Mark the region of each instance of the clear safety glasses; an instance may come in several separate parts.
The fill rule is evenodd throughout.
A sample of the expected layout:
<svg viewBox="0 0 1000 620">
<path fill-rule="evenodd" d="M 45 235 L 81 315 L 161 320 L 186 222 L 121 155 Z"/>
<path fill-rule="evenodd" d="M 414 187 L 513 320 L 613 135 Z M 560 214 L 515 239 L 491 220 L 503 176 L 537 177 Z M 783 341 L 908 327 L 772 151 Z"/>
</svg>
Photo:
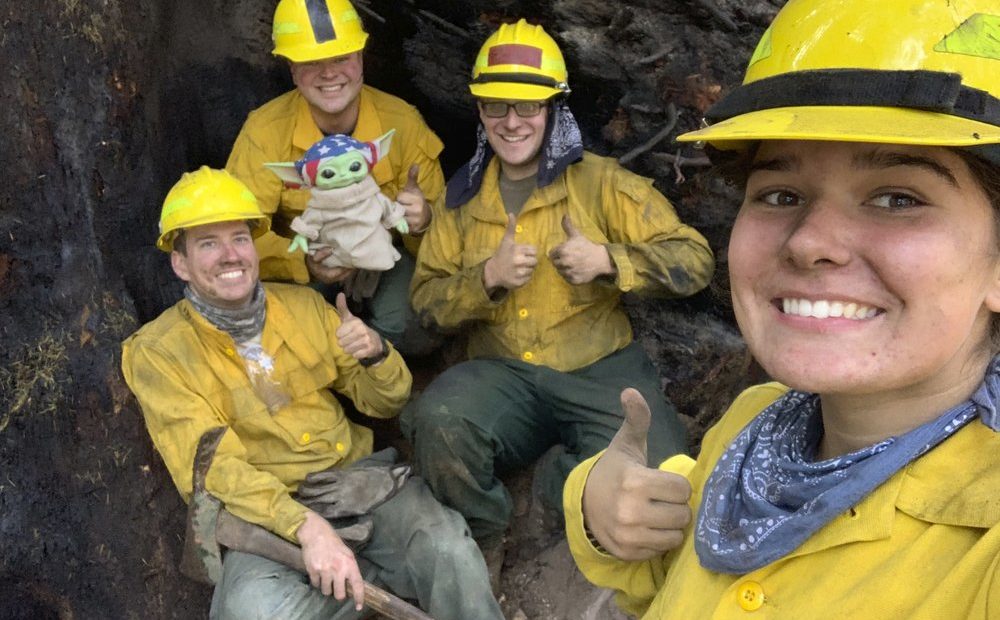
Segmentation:
<svg viewBox="0 0 1000 620">
<path fill-rule="evenodd" d="M 524 118 L 537 116 L 545 106 L 545 102 L 539 101 L 518 101 L 514 102 L 500 101 L 482 101 L 478 104 L 486 117 L 493 118 L 504 118 L 508 115 L 510 108 L 513 108 L 517 116 Z"/>
</svg>

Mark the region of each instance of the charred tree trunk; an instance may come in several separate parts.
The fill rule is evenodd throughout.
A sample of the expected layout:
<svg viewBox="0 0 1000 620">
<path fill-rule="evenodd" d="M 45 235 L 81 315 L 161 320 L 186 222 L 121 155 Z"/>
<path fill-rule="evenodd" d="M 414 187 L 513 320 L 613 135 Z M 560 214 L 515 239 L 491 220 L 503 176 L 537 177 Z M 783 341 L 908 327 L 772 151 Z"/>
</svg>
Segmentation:
<svg viewBox="0 0 1000 620">
<path fill-rule="evenodd" d="M 119 341 L 180 297 L 166 258 L 153 248 L 161 197 L 182 172 L 204 164 L 221 167 L 246 112 L 289 87 L 286 69 L 268 54 L 272 0 L 177 0 L 145 2 L 59 0 L 30 5 L 8 3 L 1 9 L 0 62 L 5 77 L 0 112 L 4 145 L 0 158 L 7 180 L 0 189 L 0 602 L 1 618 L 196 618 L 205 616 L 209 591 L 181 577 L 177 570 L 184 507 L 147 437 L 140 412 L 119 375 Z M 658 188 L 673 200 L 683 218 L 707 234 L 721 262 L 736 199 L 720 182 L 695 177 L 702 166 L 697 152 L 671 144 L 672 137 L 693 126 L 726 85 L 739 81 L 744 61 L 781 0 L 687 0 L 683 2 L 568 0 L 370 0 L 358 3 L 372 37 L 366 56 L 367 81 L 415 103 L 448 146 L 442 160 L 448 174 L 470 155 L 475 121 L 465 82 L 481 40 L 501 21 L 523 16 L 543 25 L 561 43 L 569 61 L 572 106 L 581 123 L 588 149 L 625 158 L 630 168 L 656 178 Z M 710 292 L 678 303 L 629 302 L 638 335 L 662 369 L 665 390 L 688 418 L 696 438 L 746 381 L 749 360 L 722 301 Z M 533 579 L 513 593 L 527 618 L 582 617 L 565 585 Z"/>
</svg>

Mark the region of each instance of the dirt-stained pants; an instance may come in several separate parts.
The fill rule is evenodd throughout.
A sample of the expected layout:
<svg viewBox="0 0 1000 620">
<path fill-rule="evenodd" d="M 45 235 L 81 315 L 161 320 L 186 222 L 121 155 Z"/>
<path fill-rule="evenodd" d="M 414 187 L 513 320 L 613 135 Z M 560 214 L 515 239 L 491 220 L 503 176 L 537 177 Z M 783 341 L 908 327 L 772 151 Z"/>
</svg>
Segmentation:
<svg viewBox="0 0 1000 620">
<path fill-rule="evenodd" d="M 436 620 L 504 619 L 491 591 L 485 563 L 461 516 L 440 504 L 421 479 L 412 476 L 396 495 L 373 510 L 373 537 L 356 555 L 365 579 L 402 597 L 414 600 Z M 346 620 L 366 617 L 370 611 L 355 612 L 353 598 L 341 602 L 311 586 L 306 575 L 264 558 L 239 552 L 228 552 L 225 557 L 222 578 L 215 588 L 210 614 L 211 620 L 256 620 L 292 619 L 299 620 Z"/>
<path fill-rule="evenodd" d="M 591 365 L 569 373 L 510 359 L 477 359 L 458 364 L 437 377 L 416 401 L 409 403 L 401 417 L 402 432 L 413 443 L 415 468 L 445 505 L 455 508 L 466 518 L 473 535 L 483 548 L 496 544 L 506 530 L 513 507 L 511 497 L 497 475 L 533 463 L 551 446 L 562 443 L 565 452 L 545 461 L 535 476 L 545 507 L 562 512 L 562 487 L 571 468 L 606 447 L 623 422 L 619 395 L 626 386 L 638 389 L 650 405 L 652 422 L 648 438 L 649 463 L 654 464 L 686 449 L 686 434 L 671 404 L 663 397 L 658 374 L 639 344 L 633 343 Z"/>
</svg>

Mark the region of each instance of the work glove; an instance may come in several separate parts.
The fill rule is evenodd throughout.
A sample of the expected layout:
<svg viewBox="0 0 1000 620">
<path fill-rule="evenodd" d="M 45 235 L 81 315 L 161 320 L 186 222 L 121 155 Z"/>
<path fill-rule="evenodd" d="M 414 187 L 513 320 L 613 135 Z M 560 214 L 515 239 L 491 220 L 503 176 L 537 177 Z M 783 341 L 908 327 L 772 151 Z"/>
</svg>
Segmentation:
<svg viewBox="0 0 1000 620">
<path fill-rule="evenodd" d="M 296 493 L 298 501 L 328 519 L 333 519 L 366 515 L 373 509 L 391 498 L 401 487 L 411 473 L 410 465 L 358 465 L 345 468 L 336 468 L 308 474 Z"/>
</svg>

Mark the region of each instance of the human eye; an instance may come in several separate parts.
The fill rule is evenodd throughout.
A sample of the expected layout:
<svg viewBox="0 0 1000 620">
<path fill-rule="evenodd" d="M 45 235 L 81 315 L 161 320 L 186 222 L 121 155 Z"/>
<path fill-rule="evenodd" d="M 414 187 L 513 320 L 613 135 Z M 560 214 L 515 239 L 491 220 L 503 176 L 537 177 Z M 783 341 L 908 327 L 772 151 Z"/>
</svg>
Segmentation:
<svg viewBox="0 0 1000 620">
<path fill-rule="evenodd" d="M 911 208 L 920 206 L 926 203 L 920 199 L 909 193 L 898 191 L 891 191 L 878 194 L 869 199 L 868 203 L 877 207 L 893 210 L 898 210 Z"/>
<path fill-rule="evenodd" d="M 198 243 L 198 247 L 205 249 L 211 249 L 216 247 L 216 240 L 212 239 L 203 239 Z"/>
<path fill-rule="evenodd" d="M 492 118 L 504 118 L 507 114 L 508 106 L 506 102 L 497 102 L 492 101 L 488 102 L 485 102 L 481 105 L 486 116 Z"/>
<path fill-rule="evenodd" d="M 764 204 L 777 207 L 789 207 L 802 205 L 804 201 L 802 197 L 794 192 L 789 190 L 781 189 L 783 190 L 774 190 L 762 192 L 757 195 L 755 200 Z"/>
</svg>

